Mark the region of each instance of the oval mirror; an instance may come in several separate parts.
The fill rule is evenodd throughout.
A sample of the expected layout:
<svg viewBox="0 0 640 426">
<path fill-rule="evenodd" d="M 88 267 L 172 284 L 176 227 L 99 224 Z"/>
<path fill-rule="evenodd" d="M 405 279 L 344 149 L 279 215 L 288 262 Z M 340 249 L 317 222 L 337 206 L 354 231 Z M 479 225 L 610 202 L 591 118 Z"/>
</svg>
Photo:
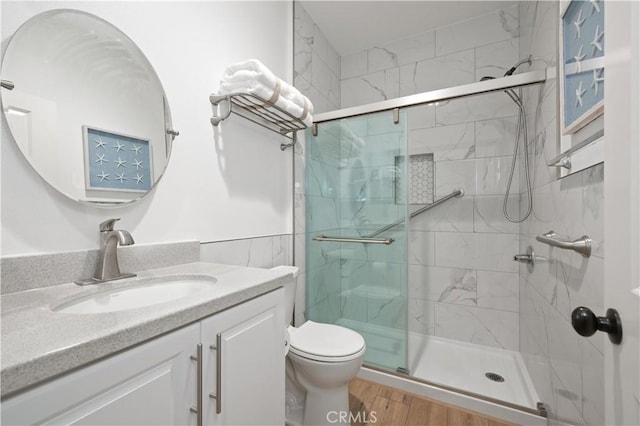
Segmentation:
<svg viewBox="0 0 640 426">
<path fill-rule="evenodd" d="M 149 61 L 133 41 L 111 24 L 86 12 L 65 9 L 45 12 L 31 18 L 21 26 L 10 40 L 2 61 L 2 96 L 3 110 L 10 130 L 22 153 L 40 176 L 60 192 L 72 199 L 103 206 L 118 205 L 136 200 L 148 193 L 159 181 L 168 163 L 173 139 L 177 132 L 171 131 L 171 120 L 166 96 L 159 79 Z"/>
</svg>

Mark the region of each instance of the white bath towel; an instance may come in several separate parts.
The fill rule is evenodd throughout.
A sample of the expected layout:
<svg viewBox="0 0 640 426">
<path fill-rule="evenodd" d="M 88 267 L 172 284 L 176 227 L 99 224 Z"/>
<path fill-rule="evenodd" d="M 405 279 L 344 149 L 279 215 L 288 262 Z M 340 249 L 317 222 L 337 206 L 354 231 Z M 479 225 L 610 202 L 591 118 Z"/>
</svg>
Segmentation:
<svg viewBox="0 0 640 426">
<path fill-rule="evenodd" d="M 263 72 L 246 69 L 241 69 L 229 74 L 229 68 L 225 73 L 222 82 L 231 84 L 242 83 L 250 81 L 257 81 L 263 84 L 265 87 L 274 89 L 278 83 L 280 86 L 280 95 L 304 108 L 306 103 L 310 113 L 313 114 L 313 108 L 308 98 L 302 94 L 299 90 L 278 78 L 269 70 L 265 67 Z"/>
<path fill-rule="evenodd" d="M 226 69 L 221 82 L 219 92 L 220 94 L 241 93 L 250 93 L 260 97 L 274 104 L 300 119 L 309 127 L 312 123 L 313 106 L 309 99 L 292 86 L 276 77 L 269 69 L 256 59 L 251 59 L 230 66 Z"/>
<path fill-rule="evenodd" d="M 308 107 L 306 109 L 284 97 L 279 95 L 279 88 L 276 87 L 276 90 L 269 88 L 256 80 L 237 83 L 226 83 L 222 82 L 220 86 L 219 93 L 220 94 L 246 93 L 255 95 L 277 106 L 288 113 L 304 122 L 308 128 L 313 124 L 313 119 Z"/>
</svg>

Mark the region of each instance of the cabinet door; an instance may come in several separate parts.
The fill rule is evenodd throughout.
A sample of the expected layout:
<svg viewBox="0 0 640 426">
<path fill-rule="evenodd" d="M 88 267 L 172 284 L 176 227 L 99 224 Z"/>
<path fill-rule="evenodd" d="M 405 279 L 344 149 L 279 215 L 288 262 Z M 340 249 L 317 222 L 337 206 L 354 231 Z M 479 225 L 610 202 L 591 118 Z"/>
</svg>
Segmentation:
<svg viewBox="0 0 640 426">
<path fill-rule="evenodd" d="M 195 324 L 151 341 L 54 380 L 2 402 L 2 424 L 58 424 L 101 425 L 165 425 L 169 424 L 196 425 L 196 415 L 190 412 L 191 406 L 196 406 L 196 363 L 189 358 L 195 354 L 199 338 L 199 325 Z"/>
<path fill-rule="evenodd" d="M 204 391 L 205 423 L 212 425 L 284 425 L 285 366 L 284 343 L 284 291 L 280 289 L 217 314 L 202 322 L 202 334 L 201 339 L 206 352 L 204 370 Z"/>
</svg>

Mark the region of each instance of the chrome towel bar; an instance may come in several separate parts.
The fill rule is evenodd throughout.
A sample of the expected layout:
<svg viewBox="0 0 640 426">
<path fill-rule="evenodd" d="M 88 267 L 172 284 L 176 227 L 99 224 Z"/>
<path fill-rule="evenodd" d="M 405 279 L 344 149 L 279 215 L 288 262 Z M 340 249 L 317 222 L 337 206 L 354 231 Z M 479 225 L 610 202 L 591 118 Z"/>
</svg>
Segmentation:
<svg viewBox="0 0 640 426">
<path fill-rule="evenodd" d="M 554 231 L 552 230 L 544 234 L 536 236 L 536 240 L 545 244 L 563 249 L 576 251 L 585 257 L 590 257 L 591 253 L 591 244 L 592 240 L 586 235 L 573 241 L 564 241 L 559 239 L 559 235 Z"/>
<path fill-rule="evenodd" d="M 381 244 L 390 245 L 395 241 L 391 238 L 380 239 L 374 238 L 365 238 L 353 237 L 355 238 L 347 237 L 330 237 L 322 235 L 319 235 L 313 238 L 313 240 L 318 241 L 336 242 L 351 243 L 358 243 Z"/>
</svg>

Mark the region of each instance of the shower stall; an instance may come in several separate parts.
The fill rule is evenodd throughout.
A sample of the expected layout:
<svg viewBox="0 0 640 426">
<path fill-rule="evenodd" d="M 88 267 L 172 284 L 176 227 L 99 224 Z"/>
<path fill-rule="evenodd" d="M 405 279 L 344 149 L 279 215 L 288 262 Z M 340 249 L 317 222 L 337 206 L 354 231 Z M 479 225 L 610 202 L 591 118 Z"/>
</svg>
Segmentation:
<svg viewBox="0 0 640 426">
<path fill-rule="evenodd" d="M 306 319 L 345 326 L 362 333 L 367 345 L 365 367 L 537 415 L 545 413 L 518 351 L 518 266 L 512 257 L 519 252 L 518 224 L 504 217 L 503 206 L 511 217 L 520 218 L 520 181 L 526 178 L 524 167 L 515 168 L 521 157 L 513 152 L 517 140 L 523 147 L 521 105 L 513 98 L 521 87 L 545 83 L 545 70 L 498 78 L 319 114 L 305 136 L 305 215 L 304 222 Z M 511 196 L 507 196 L 506 176 L 510 175 Z"/>
</svg>

